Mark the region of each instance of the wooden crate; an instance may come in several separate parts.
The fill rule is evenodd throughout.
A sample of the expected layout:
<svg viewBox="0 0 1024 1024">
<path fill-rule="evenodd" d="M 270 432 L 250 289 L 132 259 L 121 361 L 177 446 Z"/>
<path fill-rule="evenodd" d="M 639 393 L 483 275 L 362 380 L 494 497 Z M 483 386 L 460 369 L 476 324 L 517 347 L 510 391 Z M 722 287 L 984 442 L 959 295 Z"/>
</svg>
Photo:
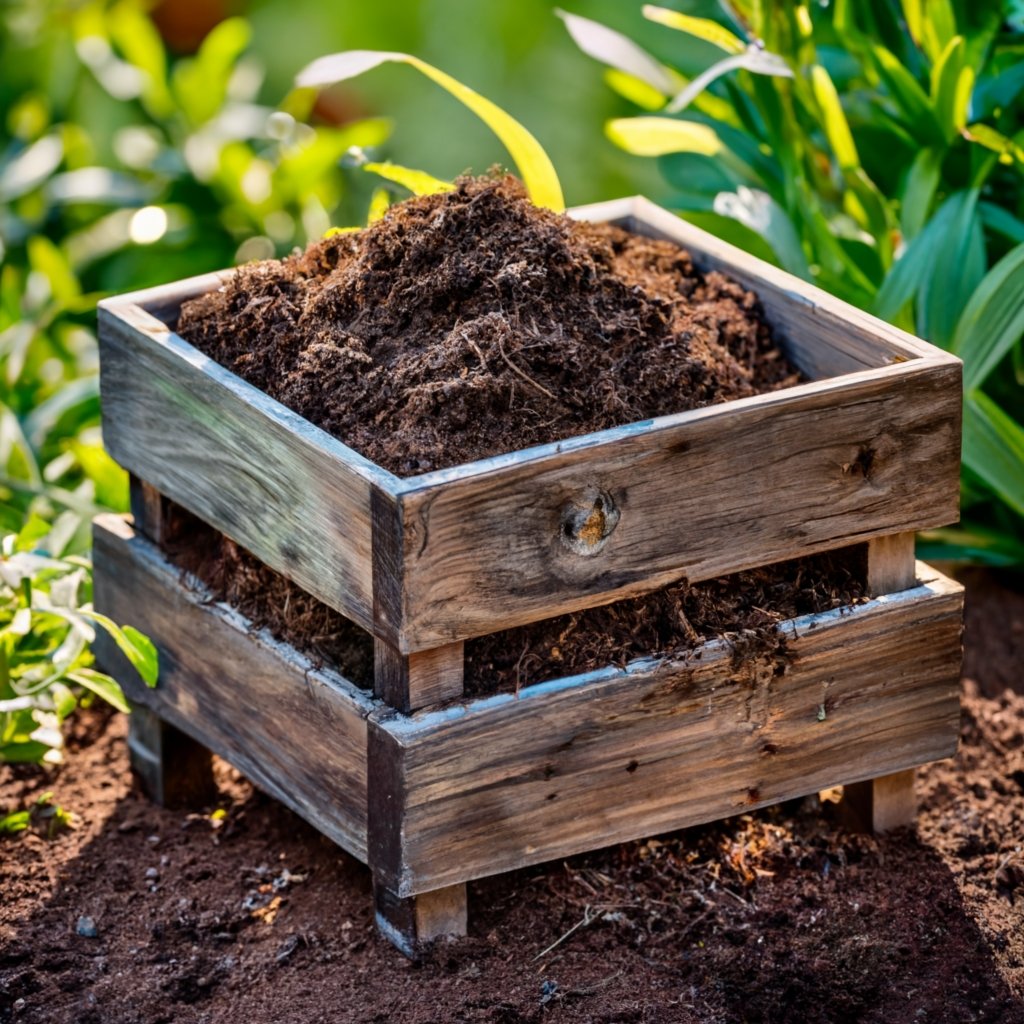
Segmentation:
<svg viewBox="0 0 1024 1024">
<path fill-rule="evenodd" d="M 466 879 L 642 834 L 711 819 L 836 784 L 888 777 L 865 788 L 875 820 L 906 820 L 908 769 L 955 748 L 960 599 L 956 586 L 913 563 L 913 532 L 957 519 L 961 392 L 959 361 L 686 224 L 643 199 L 630 199 L 574 212 L 683 244 L 703 270 L 721 269 L 756 291 L 788 354 L 810 380 L 794 388 L 622 427 L 404 479 L 378 467 L 201 354 L 171 330 L 182 301 L 221 284 L 217 274 L 106 301 L 100 308 L 101 378 L 106 446 L 137 477 L 133 506 L 141 533 L 159 541 L 161 496 L 174 500 L 375 636 L 375 699 L 328 672 L 311 672 L 294 651 L 250 635 L 237 617 L 189 597 L 151 543 L 106 520 L 97 525 L 97 606 L 152 633 L 166 664 L 158 691 L 130 691 L 157 716 L 136 715 L 134 757 L 164 796 L 178 783 L 202 790 L 195 752 L 175 729 L 222 753 L 373 868 L 382 923 L 401 946 L 464 925 Z M 692 582 L 859 542 L 869 543 L 869 586 L 879 599 L 850 613 L 794 622 L 797 663 L 774 682 L 738 675 L 722 647 L 708 646 L 698 664 L 664 666 L 651 662 L 527 688 L 521 695 L 441 706 L 461 697 L 464 640 L 646 592 L 683 578 Z"/>
</svg>

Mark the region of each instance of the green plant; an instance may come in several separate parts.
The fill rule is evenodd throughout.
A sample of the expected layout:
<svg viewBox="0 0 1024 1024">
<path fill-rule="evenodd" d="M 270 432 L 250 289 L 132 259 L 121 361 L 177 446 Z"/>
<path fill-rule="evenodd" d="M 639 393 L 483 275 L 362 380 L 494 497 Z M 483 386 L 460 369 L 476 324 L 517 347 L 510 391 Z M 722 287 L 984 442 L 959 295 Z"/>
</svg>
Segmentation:
<svg viewBox="0 0 1024 1024">
<path fill-rule="evenodd" d="M 574 15 L 562 15 L 578 46 L 613 69 L 610 82 L 647 112 L 607 123 L 608 137 L 630 153 L 657 157 L 672 191 L 664 200 L 683 217 L 963 357 L 965 365 L 963 527 L 925 537 L 933 555 L 1024 566 L 1024 225 L 1023 38 L 1020 26 L 997 1 L 936 0 L 925 7 L 919 0 L 764 4 L 738 0 L 721 4 L 719 21 L 646 5 L 644 15 L 717 53 L 710 66 L 690 79 L 610 29 Z"/>
<path fill-rule="evenodd" d="M 563 193 L 557 174 L 545 150 L 527 129 L 498 106 L 437 68 L 414 56 L 401 53 L 362 50 L 337 53 L 319 58 L 302 70 L 296 78 L 297 91 L 291 102 L 299 102 L 302 90 L 310 92 L 356 76 L 387 62 L 406 63 L 446 90 L 480 118 L 504 144 L 515 162 L 527 191 L 534 202 L 560 212 L 564 210 Z M 419 194 L 442 191 L 451 185 L 422 172 L 385 164 L 365 164 L 366 168 Z"/>
<path fill-rule="evenodd" d="M 99 697 L 124 712 L 130 710 L 115 680 L 94 668 L 90 649 L 97 627 L 107 632 L 149 686 L 157 684 L 157 653 L 150 640 L 129 626 L 120 627 L 91 608 L 91 573 L 88 561 L 77 556 L 59 557 L 59 548 L 67 541 L 58 529 L 38 518 L 31 518 L 19 533 L 6 535 L 0 555 L 0 762 L 60 762 L 63 745 L 61 726 L 81 701 Z"/>
<path fill-rule="evenodd" d="M 374 146 L 385 140 L 390 127 L 381 118 L 312 128 L 257 102 L 261 68 L 248 52 L 249 26 L 242 18 L 227 19 L 211 32 L 194 56 L 171 61 L 143 3 L 132 0 L 15 0 L 0 9 L 0 421 L 0 534 L 5 534 L 0 623 L 8 665 L 0 677 L 0 759 L 52 759 L 61 753 L 59 726 L 85 693 L 125 706 L 113 682 L 93 671 L 87 639 L 98 625 L 141 652 L 145 639 L 96 617 L 88 606 L 90 521 L 96 512 L 127 510 L 127 475 L 104 453 L 100 431 L 95 309 L 97 298 L 285 251 L 323 233 L 346 195 L 342 156 L 353 146 Z"/>
</svg>

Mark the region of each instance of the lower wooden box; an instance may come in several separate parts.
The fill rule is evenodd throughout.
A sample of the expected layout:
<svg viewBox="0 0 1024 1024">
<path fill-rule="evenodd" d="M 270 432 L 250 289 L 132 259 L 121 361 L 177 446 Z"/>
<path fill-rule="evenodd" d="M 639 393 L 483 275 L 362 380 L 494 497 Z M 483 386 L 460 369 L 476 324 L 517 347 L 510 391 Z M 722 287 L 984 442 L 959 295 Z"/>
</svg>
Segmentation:
<svg viewBox="0 0 1024 1024">
<path fill-rule="evenodd" d="M 440 891 L 472 879 L 630 839 L 701 823 L 832 787 L 884 776 L 954 754 L 958 737 L 962 587 L 919 562 L 915 587 L 848 608 L 785 622 L 786 651 L 740 659 L 725 641 L 710 642 L 682 662 L 650 659 L 409 715 L 400 714 L 329 669 L 320 668 L 216 602 L 119 517 L 104 516 L 95 522 L 95 608 L 150 635 L 160 650 L 161 672 L 157 689 L 146 688 L 111 644 L 100 645 L 100 662 L 120 680 L 131 701 L 230 761 L 255 782 L 372 868 L 377 888 L 393 901 Z"/>
</svg>

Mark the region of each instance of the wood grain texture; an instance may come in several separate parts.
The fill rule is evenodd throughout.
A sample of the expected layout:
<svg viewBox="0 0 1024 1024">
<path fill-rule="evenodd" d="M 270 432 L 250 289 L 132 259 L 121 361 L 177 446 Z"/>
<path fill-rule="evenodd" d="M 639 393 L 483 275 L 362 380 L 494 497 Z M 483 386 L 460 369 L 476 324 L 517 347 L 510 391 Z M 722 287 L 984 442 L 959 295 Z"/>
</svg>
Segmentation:
<svg viewBox="0 0 1024 1024">
<path fill-rule="evenodd" d="M 374 891 L 376 925 L 381 933 L 406 956 L 415 957 L 429 945 L 439 940 L 459 937 L 467 935 L 467 891 L 464 883 L 410 897 L 399 897 L 375 882 Z"/>
<path fill-rule="evenodd" d="M 370 489 L 396 479 L 198 352 L 139 307 L 118 300 L 100 307 L 101 386 L 104 440 L 113 458 L 168 497 L 202 518 L 311 593 L 369 630 L 373 625 Z"/>
<path fill-rule="evenodd" d="M 159 545 L 164 543 L 167 526 L 167 515 L 166 500 L 157 489 L 139 478 L 134 474 L 129 475 L 130 506 L 135 532 Z"/>
<path fill-rule="evenodd" d="M 851 784 L 845 786 L 841 803 L 841 814 L 844 824 L 848 827 L 865 832 L 879 834 L 903 827 L 910 827 L 915 824 L 917 815 L 917 801 L 915 791 L 915 769 L 906 770 Z"/>
<path fill-rule="evenodd" d="M 238 767 L 245 775 L 361 860 L 366 860 L 367 804 L 367 715 L 378 705 L 341 676 L 312 664 L 262 631 L 254 634 L 241 616 L 225 606 L 210 603 L 209 594 L 183 586 L 180 571 L 168 563 L 151 543 L 141 538 L 119 516 L 101 516 L 94 524 L 95 608 L 119 622 L 129 622 L 153 638 L 161 656 L 158 688 L 148 690 L 110 642 L 96 641 L 100 664 L 117 678 L 131 701 L 148 709 Z"/>
<path fill-rule="evenodd" d="M 403 623 L 396 645 L 406 653 L 645 593 L 681 578 L 695 581 L 890 534 L 939 526 L 959 518 L 960 363 L 922 359 L 621 428 L 582 439 L 406 481 L 402 502 L 405 537 Z M 597 553 L 587 557 L 562 541 L 564 510 L 596 491 L 610 495 L 620 516 L 614 530 Z"/>
<path fill-rule="evenodd" d="M 952 754 L 958 745 L 962 588 L 919 563 L 920 587 L 847 609 L 785 623 L 789 659 L 771 657 L 736 667 L 725 643 L 706 645 L 699 660 L 683 664 L 646 662 L 539 685 L 449 709 L 409 716 L 371 715 L 371 750 L 389 751 L 390 770 L 377 798 L 402 824 L 374 849 L 375 871 L 395 895 L 404 896 L 621 841 L 709 821 L 837 785 L 882 776 Z"/>
<path fill-rule="evenodd" d="M 875 538 L 867 543 L 867 581 L 868 593 L 873 596 L 897 592 L 910 588 L 914 585 L 916 568 L 915 553 L 915 535 L 912 531 Z"/>
<path fill-rule="evenodd" d="M 441 647 L 406 655 L 402 654 L 385 641 L 377 637 L 374 642 L 374 691 L 376 696 L 398 710 L 406 713 L 459 698 L 463 693 L 464 661 L 464 643 L 460 641 Z"/>
</svg>

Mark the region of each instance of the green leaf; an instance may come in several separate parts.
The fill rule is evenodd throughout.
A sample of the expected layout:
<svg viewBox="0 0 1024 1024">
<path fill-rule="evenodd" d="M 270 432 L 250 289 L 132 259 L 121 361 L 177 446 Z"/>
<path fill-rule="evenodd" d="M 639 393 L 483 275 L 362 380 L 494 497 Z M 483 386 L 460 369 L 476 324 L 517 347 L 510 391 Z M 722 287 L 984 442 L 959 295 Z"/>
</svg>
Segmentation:
<svg viewBox="0 0 1024 1024">
<path fill-rule="evenodd" d="M 252 30 L 245 18 L 233 17 L 221 21 L 204 39 L 196 56 L 192 59 L 180 61 L 175 65 L 172 77 L 173 90 L 183 111 L 191 124 L 197 127 L 207 122 L 221 110 L 227 96 L 228 83 L 237 61 L 248 45 Z"/>
<path fill-rule="evenodd" d="M 965 65 L 966 44 L 963 36 L 955 36 L 949 43 L 932 69 L 931 96 L 938 122 L 947 140 L 951 140 L 965 127 L 974 81 L 974 69 Z"/>
<path fill-rule="evenodd" d="M 721 192 L 715 196 L 713 209 L 716 214 L 734 219 L 767 241 L 781 266 L 792 273 L 809 281 L 810 272 L 797 231 L 783 208 L 767 193 L 741 185 L 735 192 Z"/>
<path fill-rule="evenodd" d="M 963 441 L 963 460 L 966 466 L 990 487 L 1008 505 L 1019 515 L 1024 516 L 1024 428 L 1009 416 L 984 393 L 976 391 L 966 396 L 964 408 Z"/>
<path fill-rule="evenodd" d="M 904 240 L 908 242 L 919 234 L 927 219 L 940 180 L 943 152 L 934 147 L 927 147 L 920 150 L 910 167 L 903 183 L 900 208 L 901 212 L 900 225 Z"/>
<path fill-rule="evenodd" d="M 561 212 L 565 206 L 560 182 L 549 157 L 535 137 L 517 121 L 489 100 L 428 63 L 406 53 L 364 50 L 353 50 L 318 58 L 301 71 L 296 78 L 298 88 L 322 88 L 359 75 L 387 62 L 407 63 L 445 89 L 483 120 L 507 148 L 534 203 Z"/>
<path fill-rule="evenodd" d="M 971 295 L 984 276 L 986 264 L 984 237 L 976 206 L 977 192 L 972 190 L 969 199 L 963 203 L 951 222 L 948 236 L 943 239 L 936 252 L 931 273 L 924 281 L 917 303 L 918 330 L 922 337 L 943 348 L 951 346 L 957 323 Z"/>
<path fill-rule="evenodd" d="M 118 710 L 124 713 L 130 713 L 131 709 L 118 683 L 108 675 L 88 668 L 84 668 L 68 673 L 67 678 L 93 693 Z"/>
<path fill-rule="evenodd" d="M 151 640 L 132 626 L 119 627 L 109 617 L 85 608 L 78 610 L 81 616 L 95 622 L 108 633 L 148 686 L 156 687 L 159 671 L 157 649 Z"/>
<path fill-rule="evenodd" d="M 1018 244 L 1024 242 L 1024 220 L 1019 219 L 995 204 L 983 201 L 978 204 L 979 215 L 985 227 L 1014 243 Z"/>
<path fill-rule="evenodd" d="M 913 76 L 890 51 L 880 46 L 873 46 L 870 51 L 877 72 L 900 111 L 904 122 L 913 135 L 926 145 L 945 142 L 945 137 L 937 121 L 929 98 Z"/>
<path fill-rule="evenodd" d="M 651 21 L 682 32 L 711 44 L 728 53 L 739 54 L 746 50 L 746 43 L 720 24 L 710 19 L 692 16 L 658 6 L 647 4 L 642 7 L 643 16 Z"/>
<path fill-rule="evenodd" d="M 952 237 L 953 224 L 959 219 L 966 206 L 972 213 L 977 200 L 976 191 L 963 191 L 952 194 L 942 205 L 920 233 L 915 237 L 889 271 L 875 300 L 874 311 L 882 319 L 893 320 L 908 303 L 922 290 L 934 271 L 939 251 Z"/>
<path fill-rule="evenodd" d="M 81 295 L 81 288 L 66 258 L 57 246 L 47 236 L 35 235 L 28 239 L 28 253 L 30 266 L 49 281 L 51 295 L 54 300 L 63 306 L 68 305 Z"/>
<path fill-rule="evenodd" d="M 368 162 L 362 165 L 363 170 L 377 175 L 402 186 L 417 196 L 430 195 L 453 190 L 453 183 L 436 178 L 426 172 L 397 165 L 389 162 Z"/>
<path fill-rule="evenodd" d="M 0 818 L 0 834 L 14 834 L 26 830 L 30 824 L 30 811 L 26 810 L 22 810 L 7 814 Z M 6 759 L 0 756 L 1 761 Z"/>
<path fill-rule="evenodd" d="M 153 22 L 136 3 L 124 0 L 108 10 L 107 27 L 112 39 L 117 45 L 127 60 L 146 75 L 146 83 L 142 93 L 142 100 L 148 111 L 156 118 L 168 117 L 174 112 L 175 104 L 167 85 L 167 71 L 164 44 Z"/>
<path fill-rule="evenodd" d="M 918 536 L 918 557 L 927 561 L 942 561 L 967 562 L 994 567 L 1024 566 L 1024 544 L 1002 531 L 971 523 L 965 523 L 961 526 L 924 532 Z"/>
<path fill-rule="evenodd" d="M 979 123 L 968 126 L 965 130 L 965 134 L 969 141 L 976 143 L 999 155 L 1000 162 L 1008 165 L 1014 162 L 1024 163 L 1024 147 L 1014 139 L 1006 136 L 988 125 Z"/>
<path fill-rule="evenodd" d="M 811 69 L 811 84 L 814 95 L 821 112 L 824 131 L 842 171 L 859 168 L 860 161 L 847 119 L 840 102 L 838 94 L 830 76 L 822 65 L 814 65 Z"/>
<path fill-rule="evenodd" d="M 967 392 L 981 385 L 1024 333 L 1024 243 L 1013 249 L 991 269 L 971 296 L 958 322 L 951 349 L 964 360 L 964 387 Z"/>
</svg>

